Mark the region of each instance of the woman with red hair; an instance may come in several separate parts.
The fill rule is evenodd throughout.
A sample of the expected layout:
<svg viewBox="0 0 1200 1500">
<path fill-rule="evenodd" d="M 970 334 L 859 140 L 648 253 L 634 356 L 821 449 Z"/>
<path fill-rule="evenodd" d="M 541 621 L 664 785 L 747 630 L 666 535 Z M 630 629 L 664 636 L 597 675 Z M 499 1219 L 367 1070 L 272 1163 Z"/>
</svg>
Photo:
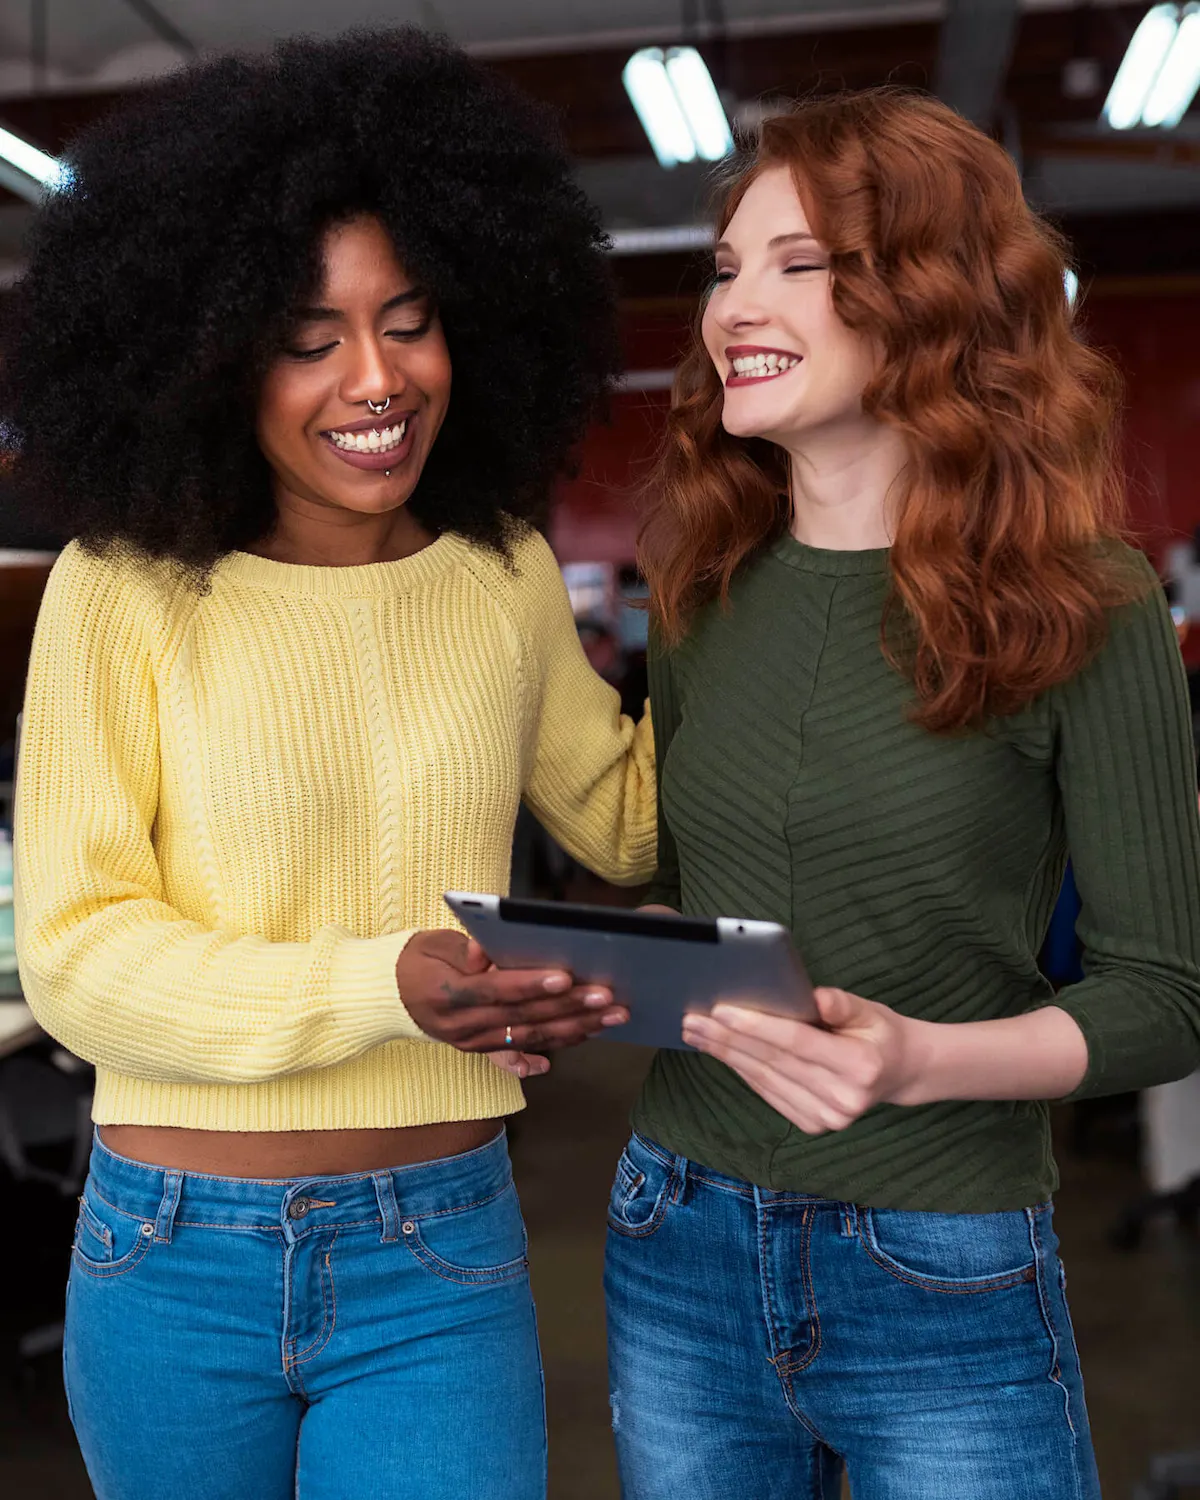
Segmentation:
<svg viewBox="0 0 1200 1500">
<path fill-rule="evenodd" d="M 1017 172 L 1001 148 L 936 101 L 888 90 L 809 102 L 765 124 L 755 156 L 731 180 L 719 215 L 714 282 L 678 381 L 642 544 L 656 634 L 651 681 L 660 782 L 660 873 L 651 900 L 688 914 L 763 917 L 788 925 L 816 983 L 821 1026 L 762 1016 L 730 1004 L 685 1025 L 686 1050 L 658 1054 L 612 1191 L 608 1267 L 613 1413 L 626 1500 L 833 1497 L 846 1467 L 856 1500 L 1092 1500 L 1100 1493 L 1049 1200 L 1056 1183 L 1046 1102 L 1138 1088 L 1180 1076 L 1200 1063 L 1200 828 L 1183 676 L 1169 613 L 1149 563 L 1122 543 L 1120 489 L 1113 453 L 1119 386 L 1110 364 L 1078 339 L 1064 292 L 1065 245 L 1025 204 Z M 1079 885 L 1086 978 L 1054 995 L 1035 962 L 1070 851 Z"/>
</svg>

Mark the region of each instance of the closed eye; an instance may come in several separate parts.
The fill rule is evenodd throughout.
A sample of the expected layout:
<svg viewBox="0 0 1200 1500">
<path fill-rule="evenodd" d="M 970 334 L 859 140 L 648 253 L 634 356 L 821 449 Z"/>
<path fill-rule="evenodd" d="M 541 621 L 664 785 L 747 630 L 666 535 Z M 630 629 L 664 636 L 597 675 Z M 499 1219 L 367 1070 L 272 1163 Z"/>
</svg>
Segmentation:
<svg viewBox="0 0 1200 1500">
<path fill-rule="evenodd" d="M 290 348 L 285 351 L 292 358 L 307 361 L 315 360 L 337 347 L 336 341 L 311 349 L 304 349 Z"/>
<path fill-rule="evenodd" d="M 432 317 L 415 328 L 387 330 L 386 336 L 407 342 L 416 341 L 426 336 L 432 327 Z"/>
<path fill-rule="evenodd" d="M 799 272 L 818 271 L 828 269 L 827 266 L 819 264 L 790 264 L 785 269 L 785 274 Z"/>
</svg>

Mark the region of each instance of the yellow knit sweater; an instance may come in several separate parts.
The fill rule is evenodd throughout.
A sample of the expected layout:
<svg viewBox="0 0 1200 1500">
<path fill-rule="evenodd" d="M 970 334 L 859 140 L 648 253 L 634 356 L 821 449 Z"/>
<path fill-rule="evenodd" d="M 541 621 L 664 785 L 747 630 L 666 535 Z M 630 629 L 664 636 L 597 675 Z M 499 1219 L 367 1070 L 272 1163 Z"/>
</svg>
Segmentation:
<svg viewBox="0 0 1200 1500">
<path fill-rule="evenodd" d="M 522 1107 L 520 1083 L 484 1059 L 431 1041 L 416 1029 L 397 995 L 394 964 L 413 931 L 454 925 L 441 896 L 452 888 L 504 893 L 509 879 L 514 818 L 522 795 L 549 831 L 578 859 L 610 879 L 633 883 L 651 874 L 655 855 L 653 744 L 648 715 L 636 729 L 582 653 L 561 575 L 544 540 L 532 534 L 516 546 L 514 567 L 450 534 L 407 560 L 356 567 L 295 567 L 236 552 L 222 561 L 206 594 L 162 564 L 91 557 L 73 545 L 57 561 L 43 602 L 31 661 L 18 778 L 15 845 L 18 948 L 23 986 L 36 1017 L 67 1049 L 97 1065 L 96 1121 L 250 1131 L 382 1127 L 499 1116 Z"/>
</svg>

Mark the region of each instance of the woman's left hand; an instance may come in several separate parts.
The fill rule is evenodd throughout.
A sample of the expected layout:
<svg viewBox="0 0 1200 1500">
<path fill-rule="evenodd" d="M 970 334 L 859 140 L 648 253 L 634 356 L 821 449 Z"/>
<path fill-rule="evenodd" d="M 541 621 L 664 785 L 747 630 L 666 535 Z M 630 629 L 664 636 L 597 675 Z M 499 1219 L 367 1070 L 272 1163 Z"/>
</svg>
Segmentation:
<svg viewBox="0 0 1200 1500">
<path fill-rule="evenodd" d="M 915 1055 L 918 1037 L 914 1023 L 886 1006 L 839 989 L 821 988 L 814 992 L 822 1026 L 726 1004 L 717 1005 L 710 1016 L 690 1015 L 684 1020 L 683 1041 L 727 1064 L 772 1106 L 808 1135 L 842 1130 L 879 1102 L 899 1102 L 921 1066 Z"/>
</svg>

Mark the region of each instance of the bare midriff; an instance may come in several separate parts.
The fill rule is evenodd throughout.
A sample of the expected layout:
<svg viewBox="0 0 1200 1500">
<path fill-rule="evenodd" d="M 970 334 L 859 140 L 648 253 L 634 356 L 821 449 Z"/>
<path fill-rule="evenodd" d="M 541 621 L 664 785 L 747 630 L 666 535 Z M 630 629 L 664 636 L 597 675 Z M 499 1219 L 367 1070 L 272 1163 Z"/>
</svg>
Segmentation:
<svg viewBox="0 0 1200 1500">
<path fill-rule="evenodd" d="M 465 1153 L 488 1143 L 499 1134 L 502 1122 L 494 1119 L 380 1129 L 277 1132 L 224 1132 L 129 1124 L 100 1126 L 102 1143 L 117 1155 L 154 1166 L 229 1177 L 263 1179 L 348 1175 L 416 1164 Z"/>
</svg>

